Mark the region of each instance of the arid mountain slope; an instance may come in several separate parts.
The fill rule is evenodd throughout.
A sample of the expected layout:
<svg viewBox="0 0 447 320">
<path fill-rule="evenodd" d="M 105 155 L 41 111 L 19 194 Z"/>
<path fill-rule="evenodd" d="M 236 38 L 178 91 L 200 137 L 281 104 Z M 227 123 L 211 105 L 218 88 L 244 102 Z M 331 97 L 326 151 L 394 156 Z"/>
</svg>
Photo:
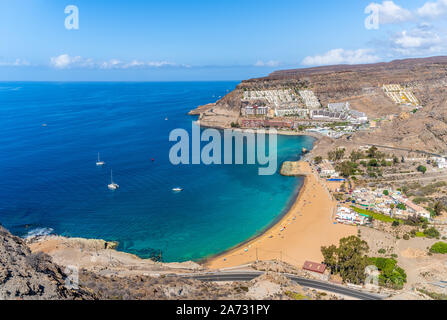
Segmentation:
<svg viewBox="0 0 447 320">
<path fill-rule="evenodd" d="M 22 239 L 12 235 L 5 229 L 0 226 L 0 300 L 9 299 L 40 299 L 44 300 L 53 299 L 92 299 L 94 295 L 82 289 L 78 290 L 70 290 L 65 287 L 65 275 L 59 266 L 54 264 L 49 256 L 41 253 L 33 254 Z"/>
<path fill-rule="evenodd" d="M 433 57 L 431 58 L 398 60 L 387 63 L 383 63 L 364 65 L 344 65 L 277 71 L 264 78 L 252 79 L 241 82 L 234 91 L 220 100 L 197 111 L 200 115 L 201 124 L 207 126 L 230 127 L 231 122 L 237 122 L 240 116 L 240 109 L 247 103 L 241 100 L 244 90 L 295 89 L 312 89 L 323 105 L 333 102 L 349 101 L 353 109 L 365 112 L 372 119 L 393 115 L 399 115 L 390 123 L 385 125 L 375 133 L 356 133 L 353 140 L 359 143 L 367 143 L 371 141 L 403 147 L 442 153 L 447 152 L 447 112 L 446 108 L 447 88 L 447 57 Z M 425 108 L 414 114 L 410 114 L 411 107 L 396 105 L 382 90 L 383 84 L 399 84 L 411 90 Z"/>
</svg>

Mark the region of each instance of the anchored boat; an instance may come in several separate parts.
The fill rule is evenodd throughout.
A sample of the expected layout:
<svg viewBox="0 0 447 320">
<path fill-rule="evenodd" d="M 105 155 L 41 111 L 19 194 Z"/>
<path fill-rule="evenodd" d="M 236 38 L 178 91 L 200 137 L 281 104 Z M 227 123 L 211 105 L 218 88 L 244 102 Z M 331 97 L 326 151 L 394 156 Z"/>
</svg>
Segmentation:
<svg viewBox="0 0 447 320">
<path fill-rule="evenodd" d="M 98 159 L 96 163 L 97 166 L 101 166 L 105 165 L 105 162 L 100 160 L 100 155 L 98 151 Z"/>
<path fill-rule="evenodd" d="M 111 190 L 115 190 L 119 189 L 119 185 L 113 182 L 113 178 L 112 171 L 111 169 L 111 182 L 108 186 L 109 189 Z"/>
</svg>

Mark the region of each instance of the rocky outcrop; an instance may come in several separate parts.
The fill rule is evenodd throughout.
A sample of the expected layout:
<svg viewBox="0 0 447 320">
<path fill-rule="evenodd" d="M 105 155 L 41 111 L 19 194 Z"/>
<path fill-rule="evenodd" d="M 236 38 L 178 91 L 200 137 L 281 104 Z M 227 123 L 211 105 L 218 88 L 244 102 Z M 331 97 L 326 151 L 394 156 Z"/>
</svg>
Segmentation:
<svg viewBox="0 0 447 320">
<path fill-rule="evenodd" d="M 0 299 L 59 299 L 93 299 L 94 295 L 88 291 L 83 289 L 76 290 L 72 289 L 68 289 L 65 285 L 66 276 L 60 267 L 53 263 L 51 259 L 48 255 L 41 253 L 32 253 L 23 240 L 10 234 L 7 230 L 0 226 Z"/>
<path fill-rule="evenodd" d="M 309 167 L 305 162 L 299 161 L 287 161 L 283 163 L 281 167 L 280 174 L 284 176 L 307 176 L 310 172 L 309 173 L 310 168 Z"/>
</svg>

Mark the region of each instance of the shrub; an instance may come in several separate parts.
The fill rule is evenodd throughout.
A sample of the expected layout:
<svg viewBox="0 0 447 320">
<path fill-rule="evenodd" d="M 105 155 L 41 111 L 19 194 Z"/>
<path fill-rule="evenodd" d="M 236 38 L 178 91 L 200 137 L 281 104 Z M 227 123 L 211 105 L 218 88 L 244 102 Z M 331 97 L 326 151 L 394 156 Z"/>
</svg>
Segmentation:
<svg viewBox="0 0 447 320">
<path fill-rule="evenodd" d="M 395 259 L 385 258 L 370 258 L 369 261 L 370 264 L 374 264 L 380 271 L 379 280 L 379 284 L 382 286 L 395 289 L 402 289 L 407 280 L 406 281 L 407 276 L 404 270 L 397 265 L 397 261 Z"/>
<path fill-rule="evenodd" d="M 447 254 L 447 243 L 443 242 L 437 242 L 430 248 L 430 252 L 434 253 Z"/>
<path fill-rule="evenodd" d="M 440 234 L 438 230 L 433 227 L 429 228 L 424 231 L 424 233 L 428 238 L 436 238 L 440 237 Z"/>
<path fill-rule="evenodd" d="M 411 237 L 407 234 L 406 233 L 403 237 L 404 240 L 409 240 L 410 238 Z"/>
<path fill-rule="evenodd" d="M 417 171 L 418 171 L 424 174 L 425 174 L 427 170 L 428 169 L 424 166 L 421 165 L 417 167 Z"/>
</svg>

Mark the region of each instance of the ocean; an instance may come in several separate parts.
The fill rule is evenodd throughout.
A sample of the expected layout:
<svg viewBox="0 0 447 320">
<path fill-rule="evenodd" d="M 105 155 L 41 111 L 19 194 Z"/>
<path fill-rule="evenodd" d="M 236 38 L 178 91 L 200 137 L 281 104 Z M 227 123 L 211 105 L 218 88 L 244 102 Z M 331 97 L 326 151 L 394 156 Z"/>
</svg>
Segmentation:
<svg viewBox="0 0 447 320">
<path fill-rule="evenodd" d="M 173 129 L 182 128 L 190 132 L 195 118 L 186 113 L 199 105 L 214 102 L 235 88 L 238 82 L 168 82 L 164 83 L 94 82 L 65 83 L 51 82 L 2 82 L 0 86 L 0 223 L 16 235 L 23 236 L 51 233 L 71 237 L 97 238 L 119 242 L 118 250 L 132 253 L 144 258 L 161 258 L 164 262 L 198 260 L 226 250 L 260 233 L 286 211 L 303 183 L 303 178 L 258 175 L 258 165 L 172 165 L 169 160 L 169 151 L 175 142 L 169 142 L 169 134 Z M 315 139 L 305 136 L 278 136 L 278 172 L 282 161 L 299 159 L 302 147 L 311 149 Z M 116 192 L 108 190 L 111 168 L 115 182 L 121 186 Z M 97 152 L 105 163 L 103 167 L 96 167 Z M 178 193 L 171 191 L 175 186 L 185 189 Z"/>
</svg>

